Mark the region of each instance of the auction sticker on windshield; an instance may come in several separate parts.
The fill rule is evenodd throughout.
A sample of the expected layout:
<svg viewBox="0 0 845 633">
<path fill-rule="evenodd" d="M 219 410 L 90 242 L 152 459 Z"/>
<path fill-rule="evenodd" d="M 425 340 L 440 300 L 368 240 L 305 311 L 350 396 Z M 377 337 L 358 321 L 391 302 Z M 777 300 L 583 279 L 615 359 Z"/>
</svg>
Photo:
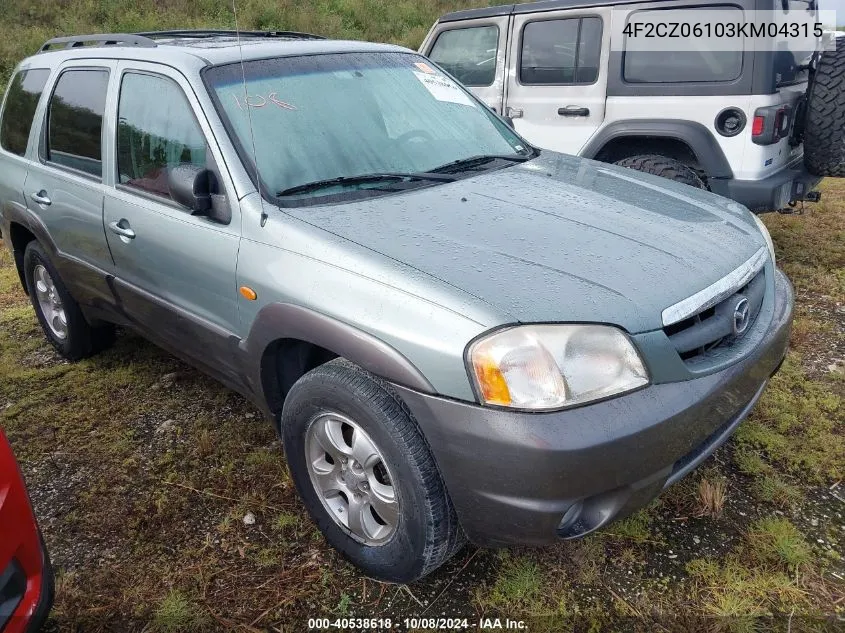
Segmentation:
<svg viewBox="0 0 845 633">
<path fill-rule="evenodd" d="M 437 74 L 431 74 L 414 71 L 416 77 L 437 100 L 449 102 L 475 107 L 475 105 L 469 97 L 453 82 L 443 75 Z"/>
</svg>

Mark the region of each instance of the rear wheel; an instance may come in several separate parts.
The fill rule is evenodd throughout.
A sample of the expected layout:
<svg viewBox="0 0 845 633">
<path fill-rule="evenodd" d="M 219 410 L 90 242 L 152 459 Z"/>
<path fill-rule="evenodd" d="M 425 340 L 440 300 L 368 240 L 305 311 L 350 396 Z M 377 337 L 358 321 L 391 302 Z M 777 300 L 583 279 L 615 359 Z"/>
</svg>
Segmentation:
<svg viewBox="0 0 845 633">
<path fill-rule="evenodd" d="M 60 355 L 69 360 L 78 360 L 91 355 L 109 346 L 114 341 L 114 328 L 111 324 L 94 328 L 87 322 L 78 304 L 69 293 L 55 268 L 38 242 L 32 240 L 26 247 L 24 257 L 24 276 L 31 301 L 46 337 Z"/>
<path fill-rule="evenodd" d="M 636 155 L 619 160 L 615 164 L 624 167 L 669 179 L 700 189 L 707 189 L 705 183 L 692 168 L 674 159 L 658 155 Z"/>
<path fill-rule="evenodd" d="M 457 518 L 427 444 L 407 408 L 386 383 L 346 360 L 336 359 L 310 371 L 294 384 L 287 396 L 282 416 L 282 432 L 288 464 L 297 488 L 309 512 L 330 544 L 368 575 L 386 581 L 407 583 L 426 575 L 447 561 L 465 543 Z"/>
<path fill-rule="evenodd" d="M 838 45 L 835 50 L 826 51 L 821 55 L 809 86 L 806 107 L 803 136 L 805 165 L 810 173 L 820 176 L 845 177 L 845 46 Z"/>
</svg>

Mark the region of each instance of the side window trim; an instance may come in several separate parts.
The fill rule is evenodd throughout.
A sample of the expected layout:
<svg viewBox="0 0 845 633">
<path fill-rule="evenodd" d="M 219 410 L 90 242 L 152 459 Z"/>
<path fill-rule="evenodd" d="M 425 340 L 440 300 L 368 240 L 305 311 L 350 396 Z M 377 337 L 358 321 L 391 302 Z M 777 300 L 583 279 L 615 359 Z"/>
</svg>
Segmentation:
<svg viewBox="0 0 845 633">
<path fill-rule="evenodd" d="M 502 37 L 502 30 L 497 22 L 485 22 L 473 23 L 469 25 L 449 27 L 441 30 L 437 33 L 428 53 L 426 56 L 430 58 L 441 38 L 444 34 L 458 31 L 467 31 L 472 29 L 492 27 L 496 29 L 496 49 L 493 54 L 494 66 L 492 79 L 489 83 L 483 84 L 473 84 L 463 83 L 467 88 L 483 88 L 492 87 L 496 82 L 497 75 L 499 70 L 499 54 L 502 49 L 501 39 Z M 435 62 L 441 65 L 440 62 Z"/>
<path fill-rule="evenodd" d="M 43 165 L 76 176 L 81 177 L 96 183 L 103 183 L 106 164 L 106 145 L 108 130 L 109 97 L 114 76 L 114 66 L 107 63 L 101 65 L 88 63 L 83 65 L 68 64 L 60 67 L 52 78 L 48 79 L 50 90 L 42 95 L 44 106 L 40 119 L 40 130 L 37 145 L 37 159 Z M 65 73 L 72 71 L 86 71 L 84 70 L 104 71 L 108 73 L 108 80 L 105 105 L 101 128 L 101 173 L 99 177 L 88 172 L 54 162 L 47 159 L 47 145 L 49 141 L 49 124 L 50 105 L 61 78 Z"/>
<path fill-rule="evenodd" d="M 120 122 L 120 97 L 123 90 L 124 79 L 128 74 L 143 75 L 170 82 L 181 94 L 199 132 L 202 136 L 207 148 L 207 168 L 214 172 L 218 180 L 219 186 L 223 187 L 220 171 L 217 165 L 208 136 L 203 129 L 191 100 L 182 85 L 172 77 L 164 73 L 146 69 L 126 66 L 121 68 L 118 74 L 116 96 L 114 107 L 114 131 L 111 146 L 114 158 L 111 171 L 116 189 L 131 195 L 164 205 L 187 215 L 191 215 L 190 211 L 170 198 L 129 185 L 120 182 L 120 169 L 118 153 L 118 133 Z"/>
<path fill-rule="evenodd" d="M 605 67 L 600 62 L 596 78 L 590 82 L 538 83 L 524 83 L 521 77 L 525 30 L 529 25 L 542 22 L 569 20 L 578 20 L 578 27 L 576 43 L 575 59 L 577 65 L 581 47 L 581 34 L 584 18 L 594 18 L 599 20 L 602 28 L 599 43 L 599 58 L 600 60 L 604 46 L 604 38 L 606 25 L 602 15 L 595 13 L 585 13 L 572 15 L 558 15 L 527 20 L 520 26 L 516 49 L 515 82 L 521 86 L 528 87 L 581 86 L 588 86 L 597 84 Z"/>
</svg>

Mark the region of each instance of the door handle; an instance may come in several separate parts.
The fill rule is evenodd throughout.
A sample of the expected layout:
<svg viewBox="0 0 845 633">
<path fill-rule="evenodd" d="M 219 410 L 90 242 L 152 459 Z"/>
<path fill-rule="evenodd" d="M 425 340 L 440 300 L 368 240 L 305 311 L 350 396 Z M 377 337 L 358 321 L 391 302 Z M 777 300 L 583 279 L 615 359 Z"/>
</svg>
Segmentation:
<svg viewBox="0 0 845 633">
<path fill-rule="evenodd" d="M 521 108 L 515 108 L 508 106 L 505 112 L 507 118 L 513 119 L 520 118 L 524 116 L 524 110 Z"/>
<path fill-rule="evenodd" d="M 119 221 L 111 222 L 108 226 L 111 231 L 121 237 L 124 242 L 128 243 L 128 240 L 134 239 L 136 237 L 136 233 L 130 228 L 127 220 L 122 219 Z"/>
<path fill-rule="evenodd" d="M 585 117 L 589 116 L 590 112 L 589 108 L 574 105 L 570 105 L 558 109 L 558 114 L 561 116 L 571 117 L 576 116 L 581 117 Z"/>
<path fill-rule="evenodd" d="M 42 189 L 36 193 L 31 193 L 30 197 L 33 201 L 40 205 L 48 206 L 51 204 L 51 200 L 48 195 L 46 191 Z"/>
</svg>

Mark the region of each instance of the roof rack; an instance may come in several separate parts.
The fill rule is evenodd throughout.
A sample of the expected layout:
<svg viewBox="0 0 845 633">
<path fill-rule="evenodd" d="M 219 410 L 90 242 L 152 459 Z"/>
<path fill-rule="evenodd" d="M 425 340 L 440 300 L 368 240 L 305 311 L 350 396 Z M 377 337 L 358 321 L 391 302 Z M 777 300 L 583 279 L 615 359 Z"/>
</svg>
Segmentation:
<svg viewBox="0 0 845 633">
<path fill-rule="evenodd" d="M 156 42 L 151 38 L 135 34 L 124 34 L 96 34 L 76 36 L 58 37 L 50 39 L 41 46 L 39 52 L 45 52 L 61 45 L 65 48 L 73 48 L 82 47 L 87 45 L 108 46 L 126 45 L 130 46 L 151 47 L 157 46 Z"/>
<path fill-rule="evenodd" d="M 158 38 L 178 37 L 187 38 L 209 38 L 219 36 L 239 36 L 253 38 L 307 39 L 320 40 L 327 39 L 323 36 L 303 32 L 289 31 L 242 31 L 219 29 L 201 29 L 197 30 L 169 30 L 163 31 L 141 32 L 134 35 L 137 35 L 153 39 Z"/>
<path fill-rule="evenodd" d="M 177 30 L 130 33 L 95 34 L 52 38 L 42 45 L 38 52 L 44 52 L 57 48 L 76 48 L 86 46 L 134 46 L 150 48 L 158 46 L 156 39 L 171 38 L 189 38 L 194 39 L 211 38 L 219 36 L 258 38 L 298 39 L 309 40 L 322 40 L 327 38 L 319 35 L 292 31 L 243 31 L 206 29 L 207 30 Z"/>
</svg>

